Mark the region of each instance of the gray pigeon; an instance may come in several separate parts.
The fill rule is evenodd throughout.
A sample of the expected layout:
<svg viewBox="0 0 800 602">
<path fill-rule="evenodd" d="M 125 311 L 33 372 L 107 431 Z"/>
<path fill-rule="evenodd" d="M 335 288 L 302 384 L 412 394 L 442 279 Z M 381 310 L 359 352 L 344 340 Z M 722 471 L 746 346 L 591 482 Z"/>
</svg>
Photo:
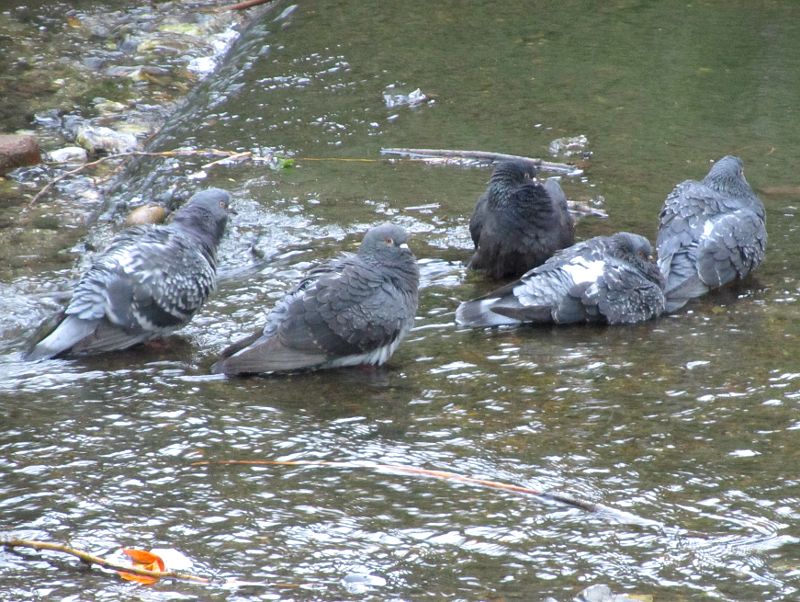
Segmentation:
<svg viewBox="0 0 800 602">
<path fill-rule="evenodd" d="M 212 188 L 197 193 L 176 212 L 168 225 L 135 226 L 121 232 L 104 251 L 94 258 L 92 266 L 82 275 L 71 300 L 53 332 L 35 344 L 26 359 L 36 360 L 68 354 L 90 354 L 123 349 L 148 340 L 166 335 L 187 323 L 216 286 L 216 251 L 228 220 L 230 197 L 225 190 Z"/>
<path fill-rule="evenodd" d="M 567 199 L 557 180 L 548 178 L 543 185 L 534 181 L 535 169 L 531 163 L 519 160 L 498 162 L 489 181 L 488 188 L 479 199 L 472 214 L 469 227 L 475 250 L 468 267 L 478 270 L 483 270 L 493 279 L 518 277 L 530 269 L 543 263 L 557 251 L 574 243 L 574 221 L 568 210 Z"/>
<path fill-rule="evenodd" d="M 659 266 L 665 278 L 666 311 L 671 312 L 683 307 L 689 300 L 737 279 L 742 279 L 758 267 L 764 258 L 767 239 L 764 207 L 745 179 L 741 160 L 734 156 L 725 156 L 714 164 L 702 182 L 687 180 L 676 186 L 666 199 L 661 211 L 657 244 Z"/>
<path fill-rule="evenodd" d="M 267 317 L 266 326 L 222 352 L 222 358 L 212 366 L 212 372 L 230 374 L 238 374 L 330 368 L 366 364 L 381 365 L 388 360 L 412 326 L 418 303 L 419 270 L 414 256 L 407 246 L 408 235 L 404 229 L 396 225 L 386 223 L 368 230 L 356 255 L 348 253 L 310 271 L 295 289 L 276 304 Z"/>
<path fill-rule="evenodd" d="M 636 234 L 621 232 L 610 236 L 599 236 L 576 244 L 557 253 L 542 265 L 531 270 L 518 280 L 477 299 L 461 303 L 456 312 L 456 322 L 461 326 L 480 327 L 531 323 L 542 324 L 567 324 L 583 322 L 596 322 L 612 324 L 630 324 L 657 317 L 664 310 L 663 278 L 652 256 L 652 247 L 646 238 Z"/>
</svg>

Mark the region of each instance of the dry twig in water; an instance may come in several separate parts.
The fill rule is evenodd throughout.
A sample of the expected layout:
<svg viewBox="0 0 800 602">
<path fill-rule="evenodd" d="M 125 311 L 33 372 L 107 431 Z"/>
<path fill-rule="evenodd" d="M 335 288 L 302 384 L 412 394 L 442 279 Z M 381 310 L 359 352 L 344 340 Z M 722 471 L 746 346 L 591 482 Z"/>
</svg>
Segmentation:
<svg viewBox="0 0 800 602">
<path fill-rule="evenodd" d="M 189 574 L 173 571 L 154 571 L 116 563 L 108 560 L 62 544 L 42 541 L 21 539 L 8 539 L 1 542 L 3 546 L 10 549 L 15 548 L 29 548 L 37 550 L 45 550 L 64 553 L 79 558 L 83 563 L 92 564 L 116 571 L 120 571 L 142 576 L 157 578 L 170 578 L 201 583 L 210 583 L 209 579 Z"/>
<path fill-rule="evenodd" d="M 519 160 L 528 161 L 538 168 L 551 172 L 574 176 L 582 174 L 582 170 L 574 165 L 562 163 L 545 161 L 545 160 L 517 155 L 485 151 L 413 148 L 381 148 L 381 154 L 393 154 L 417 157 L 463 159 L 491 162 L 506 160 Z"/>
<path fill-rule="evenodd" d="M 243 10 L 262 4 L 272 1 L 270 0 L 246 0 L 238 3 L 217 8 L 215 12 L 229 11 L 236 10 Z"/>
<path fill-rule="evenodd" d="M 253 465 L 294 466 L 327 466 L 345 468 L 362 468 L 435 478 L 448 481 L 452 481 L 533 496 L 546 500 L 553 501 L 596 514 L 606 515 L 619 522 L 652 526 L 656 526 L 660 523 L 603 505 L 563 494 L 547 492 L 523 486 L 491 480 L 470 477 L 447 471 L 433 470 L 409 466 L 389 464 L 380 464 L 368 462 L 318 461 L 310 460 L 221 460 L 217 461 L 197 461 L 192 463 L 193 466 L 210 465 Z"/>
</svg>

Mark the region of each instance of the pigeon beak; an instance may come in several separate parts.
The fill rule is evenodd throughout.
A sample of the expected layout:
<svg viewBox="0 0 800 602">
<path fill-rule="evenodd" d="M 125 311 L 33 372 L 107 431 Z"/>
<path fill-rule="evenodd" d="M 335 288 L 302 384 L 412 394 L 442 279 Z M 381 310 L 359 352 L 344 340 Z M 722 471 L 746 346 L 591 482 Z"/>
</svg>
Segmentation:
<svg viewBox="0 0 800 602">
<path fill-rule="evenodd" d="M 409 249 L 409 247 L 407 243 L 401 243 L 403 244 L 398 245 L 399 248 L 404 249 Z"/>
</svg>

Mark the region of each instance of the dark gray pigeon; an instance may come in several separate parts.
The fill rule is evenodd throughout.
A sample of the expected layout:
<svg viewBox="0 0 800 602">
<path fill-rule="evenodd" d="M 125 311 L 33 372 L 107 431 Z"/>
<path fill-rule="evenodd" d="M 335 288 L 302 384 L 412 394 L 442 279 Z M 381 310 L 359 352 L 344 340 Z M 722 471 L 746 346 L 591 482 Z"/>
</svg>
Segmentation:
<svg viewBox="0 0 800 602">
<path fill-rule="evenodd" d="M 652 256 L 652 248 L 646 237 L 622 231 L 611 236 L 599 236 L 576 244 L 557 253 L 542 265 L 531 270 L 518 280 L 477 299 L 461 303 L 456 312 L 456 322 L 461 326 L 480 327 L 531 323 L 542 324 L 565 324 L 591 322 L 614 324 L 630 324 L 657 317 L 664 310 L 663 278 Z"/>
<path fill-rule="evenodd" d="M 530 269 L 543 263 L 557 251 L 574 243 L 574 221 L 568 210 L 567 199 L 557 180 L 548 178 L 543 185 L 534 181 L 535 170 L 531 163 L 519 160 L 498 162 L 489 181 L 488 188 L 479 199 L 471 217 L 469 227 L 475 250 L 468 267 L 478 270 L 483 270 L 493 279 L 519 277 Z"/>
<path fill-rule="evenodd" d="M 659 266 L 665 278 L 666 311 L 671 312 L 681 308 L 690 300 L 734 280 L 743 278 L 758 267 L 764 258 L 767 239 L 764 207 L 745 179 L 741 160 L 734 156 L 726 156 L 715 163 L 701 182 L 687 180 L 676 186 L 666 199 L 661 211 L 657 244 Z"/>
<path fill-rule="evenodd" d="M 407 246 L 408 236 L 404 228 L 388 223 L 369 229 L 356 255 L 348 253 L 310 271 L 295 289 L 276 304 L 267 317 L 266 325 L 254 334 L 223 351 L 222 358 L 211 368 L 215 373 L 238 374 L 330 368 L 366 364 L 381 365 L 388 360 L 412 326 L 418 303 L 419 270 L 414 256 Z"/>
<path fill-rule="evenodd" d="M 228 220 L 230 197 L 225 190 L 212 188 L 197 193 L 176 212 L 168 225 L 135 226 L 121 232 L 104 251 L 94 258 L 92 266 L 82 275 L 71 300 L 53 333 L 37 343 L 27 355 L 27 359 L 36 360 L 68 354 L 90 354 L 123 349 L 148 340 L 166 335 L 187 323 L 216 286 L 216 251 Z"/>
</svg>

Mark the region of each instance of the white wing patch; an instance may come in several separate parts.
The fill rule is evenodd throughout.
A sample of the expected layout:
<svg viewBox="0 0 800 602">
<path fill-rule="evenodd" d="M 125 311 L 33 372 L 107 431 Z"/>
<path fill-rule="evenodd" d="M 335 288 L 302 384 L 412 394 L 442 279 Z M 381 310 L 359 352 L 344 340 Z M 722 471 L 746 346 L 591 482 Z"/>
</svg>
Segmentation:
<svg viewBox="0 0 800 602">
<path fill-rule="evenodd" d="M 581 284 L 590 284 L 595 282 L 603 275 L 605 264 L 603 260 L 594 260 L 588 261 L 583 258 L 576 258 L 575 260 L 565 265 L 561 268 L 573 281 L 576 285 Z"/>
<path fill-rule="evenodd" d="M 709 237 L 713 231 L 715 226 L 715 222 L 711 220 L 706 220 L 704 224 L 702 236 L 705 237 Z"/>
</svg>

